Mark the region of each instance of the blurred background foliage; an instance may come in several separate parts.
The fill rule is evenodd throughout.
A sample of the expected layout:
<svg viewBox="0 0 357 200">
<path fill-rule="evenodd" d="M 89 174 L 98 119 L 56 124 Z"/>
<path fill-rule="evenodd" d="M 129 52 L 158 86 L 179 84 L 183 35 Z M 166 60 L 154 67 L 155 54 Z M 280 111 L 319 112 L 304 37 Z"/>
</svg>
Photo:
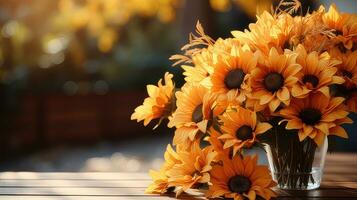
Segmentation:
<svg viewBox="0 0 357 200">
<path fill-rule="evenodd" d="M 102 95 L 108 97 L 108 102 L 113 99 L 111 95 L 116 94 L 120 100 L 125 96 L 127 100 L 119 101 L 121 115 L 109 123 L 122 123 L 123 127 L 118 126 L 113 132 L 121 139 L 121 131 L 139 132 L 129 128 L 139 125 L 134 122 L 130 127 L 124 126 L 135 106 L 141 103 L 146 84 L 156 82 L 168 70 L 177 75 L 180 69 L 170 67 L 169 56 L 178 52 L 181 46 L 187 42 L 189 32 L 193 31 L 197 20 L 201 21 L 207 33 L 215 39 L 219 37 L 230 37 L 230 30 L 246 28 L 254 20 L 257 13 L 271 9 L 271 5 L 279 2 L 275 0 L 128 0 L 0 0 L 0 142 L 2 155 L 9 155 L 18 148 L 33 149 L 46 143 L 47 126 L 47 122 L 53 119 L 45 113 L 53 105 L 63 105 L 58 102 L 65 101 L 64 106 L 57 108 L 66 114 L 53 114 L 55 119 L 63 119 L 62 130 L 81 131 L 73 129 L 73 125 L 69 126 L 70 120 L 78 124 L 96 123 L 97 120 L 83 122 L 82 117 L 99 115 L 92 107 L 101 107 L 104 101 L 96 100 L 89 107 L 81 108 L 89 99 L 100 99 Z M 329 1 L 306 0 L 302 2 L 304 9 L 313 9 L 322 2 L 328 5 Z M 353 0 L 342 3 L 342 9 L 356 11 L 356 4 Z M 34 143 L 29 142 L 29 127 L 34 127 Z M 117 104 L 109 104 L 104 113 L 112 112 L 110 108 L 114 108 Z M 19 142 L 20 137 L 32 145 L 28 147 Z M 23 123 L 17 122 L 17 118 L 25 119 Z M 76 104 L 71 96 L 79 99 Z M 130 93 L 138 90 L 139 95 Z M 16 135 L 21 126 L 23 131 Z M 80 138 L 92 136 L 83 134 Z M 75 107 L 81 109 L 71 112 Z M 100 126 L 112 126 L 108 123 Z M 108 118 L 100 118 L 103 122 Z M 71 135 L 64 143 L 71 139 Z M 101 131 L 108 129 L 97 129 Z"/>
</svg>

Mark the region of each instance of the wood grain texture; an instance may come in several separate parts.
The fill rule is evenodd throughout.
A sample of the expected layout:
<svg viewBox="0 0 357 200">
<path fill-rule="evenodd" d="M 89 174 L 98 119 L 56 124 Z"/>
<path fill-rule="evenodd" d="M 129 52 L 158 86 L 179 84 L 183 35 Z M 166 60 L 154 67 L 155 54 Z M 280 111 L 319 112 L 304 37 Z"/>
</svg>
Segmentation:
<svg viewBox="0 0 357 200">
<path fill-rule="evenodd" d="M 144 193 L 146 187 L 151 183 L 150 178 L 146 173 L 45 173 L 23 172 L 2 172 L 0 175 L 0 200 L 81 200 L 83 199 L 90 200 L 152 200 L 156 199 L 161 200 L 174 199 L 174 196 L 167 196 L 149 195 Z M 313 199 L 320 200 L 324 199 L 328 200 L 337 199 L 357 199 L 357 154 L 329 154 L 326 160 L 325 172 L 322 184 L 319 189 L 310 191 L 290 191 L 275 189 L 278 195 L 278 199 L 286 200 L 299 199 Z M 190 194 L 184 194 L 179 199 L 205 199 L 202 191 L 191 191 Z"/>
</svg>

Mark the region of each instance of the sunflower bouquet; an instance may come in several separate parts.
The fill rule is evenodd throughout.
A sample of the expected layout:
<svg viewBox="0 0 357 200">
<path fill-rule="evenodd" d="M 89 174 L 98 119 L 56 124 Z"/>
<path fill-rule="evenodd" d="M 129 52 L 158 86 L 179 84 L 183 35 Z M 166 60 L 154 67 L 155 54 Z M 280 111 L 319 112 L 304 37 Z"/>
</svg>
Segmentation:
<svg viewBox="0 0 357 200">
<path fill-rule="evenodd" d="M 148 96 L 142 105 L 136 108 L 131 118 L 147 125 L 153 120 L 158 120 L 158 125 L 163 121 L 168 121 L 168 127 L 175 129 L 172 145 L 167 146 L 164 165 L 157 171 L 150 171 L 153 181 L 146 192 L 163 194 L 175 192 L 177 196 L 192 189 L 204 189 L 207 198 L 255 199 L 260 198 L 269 199 L 275 195 L 272 189 L 275 185 L 284 189 L 313 189 L 319 187 L 327 148 L 327 136 L 332 135 L 348 138 L 347 133 L 341 125 L 353 122 L 347 115 L 357 110 L 357 14 L 340 13 L 334 4 L 327 10 L 322 6 L 317 10 L 303 15 L 298 1 L 288 2 L 282 1 L 275 10 L 258 15 L 256 23 L 249 25 L 249 29 L 243 31 L 232 31 L 232 38 L 214 40 L 205 34 L 201 24 L 197 23 L 196 34 L 191 34 L 189 43 L 182 48 L 183 55 L 172 55 L 171 59 L 176 61 L 174 65 L 181 65 L 186 83 L 180 88 L 175 87 L 172 74 L 166 73 L 163 81 L 159 81 L 157 86 L 147 85 Z M 266 150 L 270 167 L 257 164 L 258 156 L 251 153 L 252 147 L 261 147 Z"/>
</svg>

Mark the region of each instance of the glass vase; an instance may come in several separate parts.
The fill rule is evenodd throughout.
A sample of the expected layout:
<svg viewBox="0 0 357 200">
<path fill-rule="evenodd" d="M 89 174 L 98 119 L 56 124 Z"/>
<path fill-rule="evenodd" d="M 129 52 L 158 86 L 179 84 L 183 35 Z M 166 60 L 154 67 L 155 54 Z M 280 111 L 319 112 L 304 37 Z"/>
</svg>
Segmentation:
<svg viewBox="0 0 357 200">
<path fill-rule="evenodd" d="M 285 132 L 278 132 L 273 134 L 269 143 L 265 144 L 265 148 L 269 164 L 273 179 L 277 182 L 279 188 L 289 190 L 312 190 L 320 187 L 328 145 L 327 137 L 325 137 L 323 144 L 318 147 L 313 140 L 308 137 L 301 141 L 300 141 L 297 133 Z"/>
</svg>

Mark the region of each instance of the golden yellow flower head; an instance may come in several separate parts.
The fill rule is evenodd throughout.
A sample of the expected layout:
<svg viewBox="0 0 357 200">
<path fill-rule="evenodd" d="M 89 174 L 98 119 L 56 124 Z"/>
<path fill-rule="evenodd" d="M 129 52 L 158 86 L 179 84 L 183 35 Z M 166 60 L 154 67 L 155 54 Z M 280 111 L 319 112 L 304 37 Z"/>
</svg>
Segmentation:
<svg viewBox="0 0 357 200">
<path fill-rule="evenodd" d="M 185 76 L 185 81 L 188 83 L 196 84 L 200 84 L 206 87 L 210 87 L 209 75 L 213 70 L 212 66 L 213 60 L 213 56 L 211 51 L 207 49 L 205 49 L 200 52 L 192 56 L 192 62 L 194 66 L 184 65 L 180 66 L 184 69 L 183 75 Z"/>
<path fill-rule="evenodd" d="M 330 50 L 331 57 L 340 61 L 340 62 L 337 66 L 338 70 L 337 74 L 343 77 L 346 81 L 346 83 L 345 83 L 348 87 L 352 87 L 353 85 L 357 85 L 357 51 L 351 52 L 346 52 L 344 53 L 335 48 Z"/>
<path fill-rule="evenodd" d="M 257 66 L 257 56 L 252 53 L 249 49 L 244 49 L 240 47 L 232 47 L 230 55 L 220 54 L 216 55 L 217 59 L 213 66 L 214 70 L 211 76 L 210 76 L 212 84 L 211 91 L 214 93 L 226 94 L 230 94 L 235 96 L 240 103 L 246 100 L 246 96 L 250 93 L 250 78 L 251 74 Z"/>
<path fill-rule="evenodd" d="M 258 50 L 262 51 L 264 53 L 268 54 L 271 47 L 275 46 L 272 41 L 276 41 L 276 35 L 270 33 L 276 30 L 272 30 L 276 26 L 277 22 L 276 18 L 268 12 L 266 11 L 265 10 L 262 14 L 257 16 L 257 20 L 256 23 L 253 23 L 249 25 L 249 30 L 245 30 L 244 32 L 240 31 L 232 31 L 233 36 L 244 44 L 248 44 L 251 48 L 253 51 Z"/>
<path fill-rule="evenodd" d="M 302 45 L 299 45 L 294 52 L 298 55 L 297 58 L 297 63 L 302 66 L 302 70 L 297 73 L 298 83 L 293 86 L 292 91 L 292 96 L 302 98 L 307 96 L 311 92 L 319 92 L 323 93 L 327 97 L 329 97 L 329 86 L 333 84 L 342 84 L 345 80 L 341 77 L 336 75 L 337 71 L 336 65 L 340 63 L 339 61 L 330 59 L 330 57 L 327 52 L 320 54 L 315 51 L 308 53 Z"/>
<path fill-rule="evenodd" d="M 301 67 L 300 65 L 296 63 L 296 54 L 290 53 L 279 54 L 275 48 L 272 48 L 270 51 L 268 56 L 261 56 L 259 62 L 258 68 L 254 72 L 252 75 L 252 92 L 249 100 L 254 102 L 254 110 L 258 111 L 262 110 L 267 107 L 269 107 L 270 111 L 274 112 L 281 104 L 285 105 L 289 105 L 291 97 L 291 88 L 298 82 L 297 73 L 300 71 Z"/>
<path fill-rule="evenodd" d="M 243 148 L 250 148 L 257 140 L 256 136 L 264 133 L 272 127 L 269 123 L 258 122 L 257 119 L 256 113 L 244 108 L 240 107 L 236 107 L 228 111 L 221 116 L 221 121 L 223 124 L 221 127 L 223 134 L 220 136 L 218 138 L 224 141 L 223 149 L 232 148 L 233 150 L 233 155 Z"/>
<path fill-rule="evenodd" d="M 183 163 L 182 162 L 179 156 L 169 144 L 164 154 L 165 161 L 163 165 L 160 169 L 159 171 L 152 170 L 151 169 L 149 173 L 153 181 L 148 187 L 145 192 L 147 193 L 154 194 L 162 194 L 167 193 L 170 189 L 168 180 L 169 176 L 167 175 L 167 171 L 171 169 L 174 165 Z"/>
<path fill-rule="evenodd" d="M 219 162 L 220 161 L 222 157 L 230 156 L 233 155 L 229 152 L 232 152 L 231 149 L 227 148 L 226 150 L 224 147 L 224 142 L 218 138 L 222 135 L 222 134 L 216 130 L 212 127 L 211 127 L 209 131 L 208 130 L 209 135 L 203 139 L 206 141 L 210 144 L 210 146 L 217 154 L 215 162 Z"/>
<path fill-rule="evenodd" d="M 215 100 L 215 96 L 209 93 L 208 89 L 201 85 L 193 84 L 186 84 L 181 88 L 183 90 L 176 92 L 177 103 L 176 101 L 177 108 L 170 119 L 168 126 L 171 128 L 176 127 L 175 134 L 173 142 L 174 144 L 187 143 L 193 142 L 195 140 L 198 133 L 205 133 L 209 124 L 208 123 L 212 117 L 212 109 L 214 108 Z"/>
<path fill-rule="evenodd" d="M 341 51 L 336 48 L 329 50 L 332 57 L 342 62 L 337 65 L 338 70 L 337 74 L 341 76 L 345 79 L 345 83 L 341 85 L 333 85 L 330 87 L 331 95 L 337 97 L 341 97 L 345 98 L 345 103 L 347 106 L 348 111 L 353 112 L 357 112 L 357 51 L 351 52 L 342 53 Z"/>
<path fill-rule="evenodd" d="M 166 118 L 171 114 L 173 107 L 174 102 L 173 101 L 173 96 L 175 88 L 173 81 L 172 82 L 173 75 L 165 72 L 165 83 L 163 84 L 161 78 L 158 83 L 158 86 L 152 85 L 147 85 L 147 91 L 149 96 L 144 100 L 143 104 L 136 108 L 134 112 L 131 116 L 131 120 L 137 120 L 138 122 L 144 120 L 144 124 L 145 126 L 149 124 L 151 120 L 156 119 L 162 118 Z"/>
<path fill-rule="evenodd" d="M 168 177 L 169 187 L 175 187 L 176 195 L 177 197 L 183 192 L 185 192 L 192 188 L 195 188 L 201 184 L 210 182 L 210 175 L 209 173 L 212 168 L 211 162 L 215 160 L 217 153 L 212 150 L 212 148 L 208 147 L 201 149 L 199 143 L 199 141 L 195 141 L 189 148 L 183 147 L 183 148 L 178 145 L 177 152 L 178 158 L 180 162 L 172 166 L 166 173 Z"/>
<path fill-rule="evenodd" d="M 337 8 L 335 4 L 332 4 L 329 9 L 322 17 L 322 18 L 324 25 L 331 29 L 334 33 L 335 36 L 330 39 L 334 42 L 332 43 L 342 51 L 351 50 L 354 44 L 357 33 L 357 24 L 356 17 L 353 15 L 345 13 L 341 13 Z"/>
<path fill-rule="evenodd" d="M 254 200 L 260 197 L 265 199 L 269 199 L 276 196 L 271 189 L 277 184 L 273 180 L 267 167 L 265 166 L 257 165 L 257 156 L 246 156 L 242 158 L 239 156 L 235 156 L 232 160 L 228 159 L 223 159 L 222 165 L 217 165 L 213 166 L 211 173 L 211 182 L 212 184 L 209 188 L 207 195 L 210 198 L 220 198 L 218 197 L 230 198 L 236 200 L 241 200 L 245 199 Z"/>
<path fill-rule="evenodd" d="M 285 119 L 281 122 L 287 121 L 286 129 L 291 130 L 297 130 L 300 141 L 303 141 L 307 136 L 314 140 L 317 145 L 321 145 L 327 135 L 336 135 L 345 138 L 349 137 L 348 136 L 344 129 L 339 125 L 345 123 L 349 123 L 352 121 L 347 117 L 348 113 L 344 108 L 343 103 L 344 99 L 340 97 L 332 98 L 327 97 L 321 93 L 315 93 L 317 94 L 312 94 L 303 99 L 293 99 L 291 103 L 288 107 L 282 109 L 279 113 Z"/>
</svg>

